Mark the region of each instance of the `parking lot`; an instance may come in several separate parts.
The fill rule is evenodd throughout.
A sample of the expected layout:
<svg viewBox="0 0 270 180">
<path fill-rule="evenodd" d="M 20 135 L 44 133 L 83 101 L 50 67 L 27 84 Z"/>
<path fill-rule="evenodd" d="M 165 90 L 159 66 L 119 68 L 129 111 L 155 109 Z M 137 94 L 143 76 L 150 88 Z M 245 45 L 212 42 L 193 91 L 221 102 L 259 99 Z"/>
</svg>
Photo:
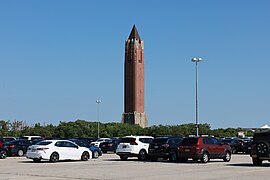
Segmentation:
<svg viewBox="0 0 270 180">
<path fill-rule="evenodd" d="M 250 156 L 243 154 L 233 155 L 232 160 L 228 163 L 226 163 L 221 160 L 211 160 L 206 165 L 199 162 L 194 162 L 190 161 L 186 163 L 170 163 L 166 161 L 156 162 L 140 162 L 135 158 L 131 158 L 126 161 L 120 161 L 118 156 L 114 154 L 105 154 L 98 159 L 92 159 L 86 162 L 78 161 L 67 161 L 54 163 L 50 163 L 46 161 L 42 161 L 41 163 L 34 163 L 30 160 L 23 157 L 9 157 L 5 159 L 0 159 L 0 179 L 19 179 L 23 180 L 44 179 L 58 180 L 69 179 L 197 179 L 256 179 L 268 179 L 270 175 L 270 164 L 266 160 L 262 167 L 256 167 L 252 165 Z"/>
</svg>

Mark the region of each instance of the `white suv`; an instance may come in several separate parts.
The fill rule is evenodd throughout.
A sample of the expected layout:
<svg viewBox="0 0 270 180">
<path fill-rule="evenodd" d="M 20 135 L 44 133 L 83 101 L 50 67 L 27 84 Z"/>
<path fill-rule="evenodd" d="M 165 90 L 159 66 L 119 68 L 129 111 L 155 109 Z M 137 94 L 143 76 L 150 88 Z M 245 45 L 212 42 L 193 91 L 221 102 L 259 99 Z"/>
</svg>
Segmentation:
<svg viewBox="0 0 270 180">
<path fill-rule="evenodd" d="M 147 158 L 149 143 L 152 141 L 153 137 L 149 136 L 127 136 L 123 138 L 120 141 L 119 145 L 118 145 L 116 150 L 116 154 L 119 155 L 121 160 L 127 160 L 128 157 L 138 157 L 139 160 L 146 160 Z"/>
</svg>

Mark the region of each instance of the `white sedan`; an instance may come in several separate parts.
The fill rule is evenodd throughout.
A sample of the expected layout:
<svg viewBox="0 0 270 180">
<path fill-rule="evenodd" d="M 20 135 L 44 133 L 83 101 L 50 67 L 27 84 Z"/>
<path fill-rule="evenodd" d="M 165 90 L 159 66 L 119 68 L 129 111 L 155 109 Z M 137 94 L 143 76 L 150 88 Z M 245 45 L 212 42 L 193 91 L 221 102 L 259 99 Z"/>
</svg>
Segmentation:
<svg viewBox="0 0 270 180">
<path fill-rule="evenodd" d="M 92 152 L 87 148 L 78 146 L 78 145 L 70 141 L 66 140 L 43 140 L 45 141 L 41 141 L 36 144 L 29 147 L 26 154 L 26 158 L 33 159 L 34 162 L 39 162 L 42 160 L 40 159 L 48 160 L 51 162 L 56 162 L 60 160 L 79 160 L 86 161 L 91 158 L 92 158 Z"/>
</svg>

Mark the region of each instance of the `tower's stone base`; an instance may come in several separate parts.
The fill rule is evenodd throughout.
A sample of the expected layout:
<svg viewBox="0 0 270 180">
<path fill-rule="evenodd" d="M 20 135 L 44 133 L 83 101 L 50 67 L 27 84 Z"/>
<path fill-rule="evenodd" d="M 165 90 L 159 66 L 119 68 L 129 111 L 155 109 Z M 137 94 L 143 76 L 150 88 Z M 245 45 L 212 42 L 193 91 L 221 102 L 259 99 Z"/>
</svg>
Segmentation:
<svg viewBox="0 0 270 180">
<path fill-rule="evenodd" d="M 144 113 L 132 112 L 130 113 L 123 113 L 122 116 L 122 123 L 135 124 L 137 124 L 143 128 L 147 127 L 148 126 L 148 122 L 147 117 L 145 111 Z"/>
</svg>

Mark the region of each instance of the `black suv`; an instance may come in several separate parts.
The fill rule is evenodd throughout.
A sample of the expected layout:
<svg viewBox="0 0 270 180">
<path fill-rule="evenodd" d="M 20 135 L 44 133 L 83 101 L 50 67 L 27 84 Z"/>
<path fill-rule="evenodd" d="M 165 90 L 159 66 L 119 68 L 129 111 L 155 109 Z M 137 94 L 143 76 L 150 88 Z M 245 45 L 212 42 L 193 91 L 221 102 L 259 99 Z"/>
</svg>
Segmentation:
<svg viewBox="0 0 270 180">
<path fill-rule="evenodd" d="M 175 162 L 177 159 L 177 157 L 172 155 L 176 154 L 171 152 L 176 152 L 178 146 L 182 140 L 182 138 L 180 137 L 170 137 L 165 136 L 167 137 L 157 137 L 151 141 L 150 145 L 149 146 L 148 155 L 149 159 L 153 161 L 157 161 L 158 158 L 162 158 L 167 161 L 168 157 L 170 161 Z"/>
<path fill-rule="evenodd" d="M 258 132 L 254 133 L 253 141 L 252 144 L 250 157 L 251 155 L 253 163 L 253 164 L 257 166 L 258 166 L 262 165 L 262 161 L 265 160 L 266 160 L 270 161 L 270 132 Z"/>
</svg>

